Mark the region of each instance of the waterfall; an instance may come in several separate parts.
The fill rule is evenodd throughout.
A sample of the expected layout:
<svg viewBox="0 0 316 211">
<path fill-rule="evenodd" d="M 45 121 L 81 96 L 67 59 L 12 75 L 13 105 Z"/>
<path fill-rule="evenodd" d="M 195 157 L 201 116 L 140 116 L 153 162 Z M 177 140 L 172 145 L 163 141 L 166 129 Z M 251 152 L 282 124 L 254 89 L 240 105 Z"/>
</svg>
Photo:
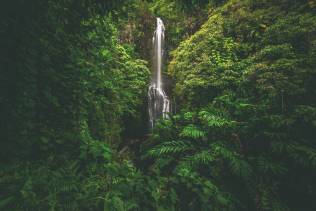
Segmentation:
<svg viewBox="0 0 316 211">
<path fill-rule="evenodd" d="M 163 51 L 164 43 L 164 34 L 165 28 L 163 22 L 160 18 L 156 18 L 157 24 L 155 32 L 153 38 L 153 51 L 154 49 L 153 58 L 153 68 L 151 80 L 151 84 L 149 88 L 148 94 L 149 102 L 148 108 L 149 112 L 149 118 L 150 126 L 153 127 L 155 122 L 158 118 L 168 118 L 168 114 L 170 111 L 170 102 L 167 95 L 163 89 L 162 73 L 163 59 L 164 49 Z"/>
</svg>

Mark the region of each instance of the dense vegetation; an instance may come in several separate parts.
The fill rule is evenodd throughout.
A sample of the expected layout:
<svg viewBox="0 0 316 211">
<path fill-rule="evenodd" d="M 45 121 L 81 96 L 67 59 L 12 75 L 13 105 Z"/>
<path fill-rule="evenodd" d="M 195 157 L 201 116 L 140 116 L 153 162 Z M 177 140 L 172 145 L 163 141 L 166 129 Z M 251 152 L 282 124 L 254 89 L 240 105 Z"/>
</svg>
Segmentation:
<svg viewBox="0 0 316 211">
<path fill-rule="evenodd" d="M 58 1 L 48 0 L 8 0 L 0 4 L 0 85 L 1 122 L 0 127 L 0 210 L 103 210 L 107 211 L 140 210 L 206 210 L 311 211 L 316 210 L 316 132 L 316 0 L 310 0 L 141 0 L 62 0 Z M 146 94 L 150 76 L 150 43 L 155 24 L 155 16 L 161 16 L 166 26 L 166 74 L 170 79 L 170 94 L 177 110 L 169 118 L 158 121 L 151 132 L 147 127 Z"/>
</svg>

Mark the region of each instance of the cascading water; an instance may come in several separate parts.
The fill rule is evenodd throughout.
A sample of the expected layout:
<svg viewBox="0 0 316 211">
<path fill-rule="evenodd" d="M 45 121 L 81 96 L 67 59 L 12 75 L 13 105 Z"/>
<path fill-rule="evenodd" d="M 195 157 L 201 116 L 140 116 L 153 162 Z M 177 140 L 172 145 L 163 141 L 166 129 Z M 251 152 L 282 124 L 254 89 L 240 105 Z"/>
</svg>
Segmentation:
<svg viewBox="0 0 316 211">
<path fill-rule="evenodd" d="M 153 71 L 151 80 L 151 84 L 149 88 L 148 94 L 149 102 L 149 116 L 150 126 L 153 127 L 155 122 L 158 118 L 168 118 L 168 114 L 170 111 L 170 102 L 168 98 L 163 89 L 162 76 L 162 68 L 164 39 L 164 34 L 165 28 L 163 22 L 160 18 L 157 18 L 157 25 L 156 30 L 153 37 L 153 47 L 154 51 L 153 56 Z"/>
</svg>

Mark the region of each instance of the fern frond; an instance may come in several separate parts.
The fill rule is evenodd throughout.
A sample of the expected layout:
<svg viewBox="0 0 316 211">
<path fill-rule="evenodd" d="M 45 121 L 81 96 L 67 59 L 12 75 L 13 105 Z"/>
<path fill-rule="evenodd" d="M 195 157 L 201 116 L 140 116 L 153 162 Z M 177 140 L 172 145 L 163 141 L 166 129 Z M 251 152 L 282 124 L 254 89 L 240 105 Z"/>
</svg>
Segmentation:
<svg viewBox="0 0 316 211">
<path fill-rule="evenodd" d="M 240 177 L 245 179 L 249 178 L 252 173 L 252 169 L 249 163 L 244 160 L 236 158 L 230 160 L 230 166 L 233 174 Z"/>
<path fill-rule="evenodd" d="M 304 166 L 311 166 L 315 167 L 316 165 L 316 151 L 313 147 L 309 147 L 300 143 L 293 143 L 289 144 L 289 143 L 278 142 L 274 142 L 273 144 L 272 142 L 272 148 L 274 152 L 279 153 L 285 154 Z"/>
<path fill-rule="evenodd" d="M 199 118 L 203 121 L 210 127 L 218 127 L 229 126 L 235 123 L 236 122 L 232 121 L 226 119 L 219 116 L 214 115 L 206 111 L 203 111 L 199 112 Z"/>
<path fill-rule="evenodd" d="M 229 166 L 233 174 L 242 178 L 245 179 L 249 178 L 252 173 L 252 168 L 250 164 L 246 161 L 241 159 L 239 155 L 235 152 L 233 152 L 225 147 L 219 144 L 213 144 L 213 147 L 214 153 L 221 157 L 229 163 Z"/>
<path fill-rule="evenodd" d="M 191 124 L 183 128 L 182 132 L 180 133 L 180 137 L 184 137 L 196 139 L 205 137 L 205 132 L 199 129 L 195 126 Z"/>
<path fill-rule="evenodd" d="M 257 187 L 257 193 L 259 197 L 257 199 L 257 208 L 258 206 L 259 210 L 266 211 L 272 210 L 279 211 L 287 211 L 291 210 L 287 207 L 287 205 L 282 202 L 279 198 L 277 192 L 277 188 L 275 184 L 270 184 L 262 183 L 264 184 L 259 184 Z"/>
<path fill-rule="evenodd" d="M 171 142 L 167 142 L 163 143 L 156 147 L 152 149 L 148 152 L 148 155 L 155 157 L 164 155 L 175 154 L 183 152 L 191 149 L 191 146 L 188 144 L 182 141 L 169 141 Z"/>
<path fill-rule="evenodd" d="M 304 165 L 307 165 L 316 166 L 316 150 L 314 150 L 314 149 L 301 144 L 296 144 L 298 143 L 289 146 L 290 155 L 289 153 L 289 155 L 299 162 Z"/>
<path fill-rule="evenodd" d="M 191 164 L 192 165 L 201 164 L 205 165 L 210 163 L 215 160 L 215 158 L 213 154 L 209 151 L 207 150 L 205 150 L 191 156 L 189 156 L 185 158 L 185 161 Z"/>
<path fill-rule="evenodd" d="M 257 167 L 259 170 L 260 171 L 264 173 L 270 173 L 274 175 L 277 175 L 285 173 L 287 170 L 287 168 L 278 163 L 272 161 L 272 160 L 262 156 L 257 159 Z"/>
</svg>

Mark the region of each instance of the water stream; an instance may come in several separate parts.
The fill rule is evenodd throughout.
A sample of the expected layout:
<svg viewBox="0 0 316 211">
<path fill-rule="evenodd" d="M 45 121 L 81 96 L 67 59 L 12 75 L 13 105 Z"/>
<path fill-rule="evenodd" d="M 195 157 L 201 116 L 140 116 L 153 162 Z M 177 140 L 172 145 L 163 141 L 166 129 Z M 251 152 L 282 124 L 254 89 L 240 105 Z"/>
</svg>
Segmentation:
<svg viewBox="0 0 316 211">
<path fill-rule="evenodd" d="M 163 81 L 162 72 L 164 52 L 164 48 L 165 28 L 163 22 L 160 18 L 156 18 L 157 24 L 155 32 L 153 38 L 153 68 L 151 80 L 151 84 L 149 88 L 148 94 L 149 102 L 148 108 L 149 112 L 149 121 L 151 129 L 154 125 L 156 120 L 160 118 L 168 118 L 168 114 L 170 111 L 170 102 L 164 90 L 164 85 Z"/>
</svg>

